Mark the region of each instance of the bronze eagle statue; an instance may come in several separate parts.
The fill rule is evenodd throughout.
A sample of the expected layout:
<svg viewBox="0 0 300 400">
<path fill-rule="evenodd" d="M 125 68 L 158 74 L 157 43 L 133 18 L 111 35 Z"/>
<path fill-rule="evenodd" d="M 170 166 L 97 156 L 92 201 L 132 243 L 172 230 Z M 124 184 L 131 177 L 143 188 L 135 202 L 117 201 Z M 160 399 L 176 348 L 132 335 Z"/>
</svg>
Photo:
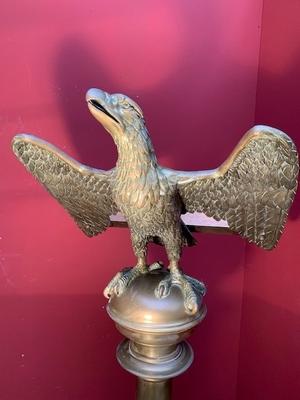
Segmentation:
<svg viewBox="0 0 300 400">
<path fill-rule="evenodd" d="M 205 288 L 203 284 L 184 275 L 179 264 L 182 248 L 196 243 L 181 217 L 184 212 L 200 212 L 217 220 L 226 220 L 231 230 L 259 246 L 271 250 L 279 240 L 297 187 L 298 159 L 296 148 L 292 140 L 284 132 L 265 126 L 256 126 L 247 132 L 225 162 L 215 170 L 188 172 L 173 170 L 159 165 L 147 130 L 141 108 L 130 98 L 122 94 L 109 94 L 99 89 L 91 89 L 87 92 L 86 99 L 90 112 L 110 134 L 117 147 L 118 155 L 116 167 L 108 171 L 94 169 L 79 163 L 52 145 L 31 135 L 20 134 L 14 137 L 12 144 L 14 153 L 25 166 L 45 187 L 71 215 L 81 230 L 88 236 L 95 236 L 110 226 L 110 216 L 120 212 L 124 215 L 130 228 L 132 244 L 137 261 L 136 266 L 118 273 L 105 290 L 105 295 L 121 294 L 134 278 L 148 271 L 147 258 L 147 243 L 151 241 L 165 246 L 169 262 L 169 273 L 156 290 L 156 295 L 162 298 L 168 295 L 173 285 L 181 287 L 187 312 L 194 313 L 198 310 L 197 290 L 204 292 Z"/>
</svg>

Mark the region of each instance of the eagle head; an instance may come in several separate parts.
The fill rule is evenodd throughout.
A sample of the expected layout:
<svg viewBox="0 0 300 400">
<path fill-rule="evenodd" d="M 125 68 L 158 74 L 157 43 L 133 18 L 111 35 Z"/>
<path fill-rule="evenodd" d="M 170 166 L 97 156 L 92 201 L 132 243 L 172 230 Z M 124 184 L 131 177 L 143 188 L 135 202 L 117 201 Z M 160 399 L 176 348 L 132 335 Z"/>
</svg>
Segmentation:
<svg viewBox="0 0 300 400">
<path fill-rule="evenodd" d="M 143 114 L 141 109 L 138 104 L 124 94 L 111 94 L 99 89 L 92 88 L 87 91 L 86 98 L 89 110 L 92 114 L 112 136 L 115 141 L 119 141 L 133 128 L 138 131 L 144 124 Z"/>
</svg>

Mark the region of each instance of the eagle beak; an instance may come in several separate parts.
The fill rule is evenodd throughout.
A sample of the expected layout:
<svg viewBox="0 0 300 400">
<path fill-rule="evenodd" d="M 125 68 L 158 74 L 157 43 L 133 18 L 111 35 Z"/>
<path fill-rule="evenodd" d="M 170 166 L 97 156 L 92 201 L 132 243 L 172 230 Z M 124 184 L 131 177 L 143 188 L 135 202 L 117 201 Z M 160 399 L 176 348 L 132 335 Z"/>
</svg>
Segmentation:
<svg viewBox="0 0 300 400">
<path fill-rule="evenodd" d="M 110 105 L 111 96 L 107 93 L 99 89 L 92 88 L 87 91 L 86 95 L 86 99 L 90 111 L 97 120 L 105 127 L 107 127 L 107 117 L 119 124 L 119 122 L 115 116 L 112 113 Z"/>
<path fill-rule="evenodd" d="M 86 94 L 86 101 L 88 102 L 91 100 L 95 99 L 97 100 L 106 102 L 107 100 L 110 96 L 108 93 L 99 89 L 93 88 L 92 88 L 88 90 Z"/>
</svg>

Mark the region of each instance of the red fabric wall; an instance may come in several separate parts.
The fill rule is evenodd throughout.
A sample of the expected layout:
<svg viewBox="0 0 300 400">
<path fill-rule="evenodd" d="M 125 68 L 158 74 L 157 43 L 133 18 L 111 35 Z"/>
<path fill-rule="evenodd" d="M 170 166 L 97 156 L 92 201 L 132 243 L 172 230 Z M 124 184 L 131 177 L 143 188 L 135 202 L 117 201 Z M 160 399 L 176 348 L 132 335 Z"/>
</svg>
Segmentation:
<svg viewBox="0 0 300 400">
<path fill-rule="evenodd" d="M 299 272 L 300 249 L 299 245 L 300 231 L 300 194 L 299 190 L 290 214 L 288 224 L 277 248 L 270 253 L 262 251 L 252 246 L 247 246 L 244 285 L 238 377 L 238 400 L 262 399 L 283 399 L 298 400 L 300 395 L 300 365 L 299 361 L 300 347 L 300 319 Z M 264 0 L 256 109 L 256 123 L 270 124 L 289 133 L 300 150 L 300 113 L 299 90 L 300 52 L 300 2 L 296 0 Z"/>
<path fill-rule="evenodd" d="M 77 1 L 63 0 L 59 2 L 26 0 L 19 2 L 4 0 L 1 4 L 0 20 L 1 72 L 0 121 L 1 160 L 0 291 L 1 325 L 0 400 L 80 400 L 130 398 L 134 398 L 134 379 L 120 368 L 114 358 L 116 345 L 121 339 L 105 312 L 105 300 L 100 293 L 119 268 L 135 263 L 127 230 L 112 229 L 94 239 L 86 238 L 64 211 L 32 178 L 16 160 L 9 149 L 10 139 L 17 132 L 31 132 L 55 144 L 80 161 L 96 167 L 109 168 L 115 164 L 116 153 L 112 140 L 89 114 L 84 99 L 85 91 L 93 85 L 111 92 L 125 92 L 143 107 L 159 161 L 168 166 L 180 169 L 203 169 L 215 167 L 222 162 L 245 131 L 254 124 L 262 0 L 212 0 L 204 2 L 186 2 L 182 0 L 146 1 L 97 0 Z M 265 350 L 270 337 L 285 338 L 282 321 L 287 321 L 294 327 L 293 272 L 295 255 L 296 211 L 276 254 L 248 250 L 243 239 L 231 236 L 198 235 L 199 246 L 185 250 L 182 265 L 188 273 L 206 282 L 209 290 L 207 297 L 208 316 L 191 340 L 197 357 L 190 371 L 174 381 L 174 399 L 194 398 L 196 388 L 204 399 L 236 399 L 237 376 L 241 382 L 238 393 L 243 400 L 251 381 L 258 348 L 251 335 L 258 315 L 262 323 L 268 318 L 272 320 L 260 346 Z M 298 134 L 287 113 L 280 121 L 278 110 L 274 113 L 267 99 L 276 72 L 263 84 L 264 74 L 261 67 L 256 115 L 258 122 L 274 123 L 292 135 Z M 271 295 L 272 308 L 251 299 L 251 289 L 261 297 Z M 150 247 L 151 260 L 165 259 L 162 249 Z M 283 67 L 288 75 L 296 64 L 293 56 Z M 244 297 L 243 292 L 245 258 L 247 263 Z M 271 19 L 264 12 L 264 21 L 269 27 Z M 282 278 L 286 284 L 285 295 L 282 299 Z M 281 80 L 281 96 L 286 84 Z M 266 266 L 275 263 L 277 271 Z M 284 269 L 278 260 L 286 260 Z M 255 313 L 256 305 L 260 306 L 259 314 Z M 241 320 L 242 305 L 246 311 Z M 246 324 L 253 324 L 250 332 Z M 250 350 L 252 359 L 246 358 Z M 251 398 L 259 398 L 257 392 Z M 260 391 L 259 381 L 255 388 Z M 259 291 L 258 282 L 264 290 Z"/>
</svg>

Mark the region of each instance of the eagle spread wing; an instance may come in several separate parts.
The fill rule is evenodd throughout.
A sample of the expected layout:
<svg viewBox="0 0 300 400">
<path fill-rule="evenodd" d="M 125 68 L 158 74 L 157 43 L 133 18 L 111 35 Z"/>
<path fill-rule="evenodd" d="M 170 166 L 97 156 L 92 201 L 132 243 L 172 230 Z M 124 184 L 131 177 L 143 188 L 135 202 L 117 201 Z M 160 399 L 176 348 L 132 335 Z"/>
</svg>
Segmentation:
<svg viewBox="0 0 300 400">
<path fill-rule="evenodd" d="M 299 168 L 296 147 L 290 138 L 279 130 L 263 126 L 258 126 L 251 129 L 242 139 L 228 159 L 218 169 L 211 171 L 187 172 L 178 177 L 178 189 L 187 212 L 202 212 L 208 216 L 218 220 L 222 219 L 227 221 L 230 229 L 265 249 L 272 249 L 277 243 L 282 232 L 289 208 L 293 200 L 297 186 L 297 177 Z"/>
<path fill-rule="evenodd" d="M 110 224 L 110 215 L 116 213 L 117 209 L 112 199 L 112 193 L 110 181 L 112 171 L 104 171 L 90 168 L 81 164 L 74 160 L 52 145 L 31 135 L 27 135 L 22 134 L 14 137 L 12 145 L 14 152 L 19 159 L 34 176 L 41 182 L 51 195 L 55 197 L 58 201 L 69 213 L 74 219 L 77 224 L 86 235 L 93 236 L 105 230 Z"/>
</svg>

